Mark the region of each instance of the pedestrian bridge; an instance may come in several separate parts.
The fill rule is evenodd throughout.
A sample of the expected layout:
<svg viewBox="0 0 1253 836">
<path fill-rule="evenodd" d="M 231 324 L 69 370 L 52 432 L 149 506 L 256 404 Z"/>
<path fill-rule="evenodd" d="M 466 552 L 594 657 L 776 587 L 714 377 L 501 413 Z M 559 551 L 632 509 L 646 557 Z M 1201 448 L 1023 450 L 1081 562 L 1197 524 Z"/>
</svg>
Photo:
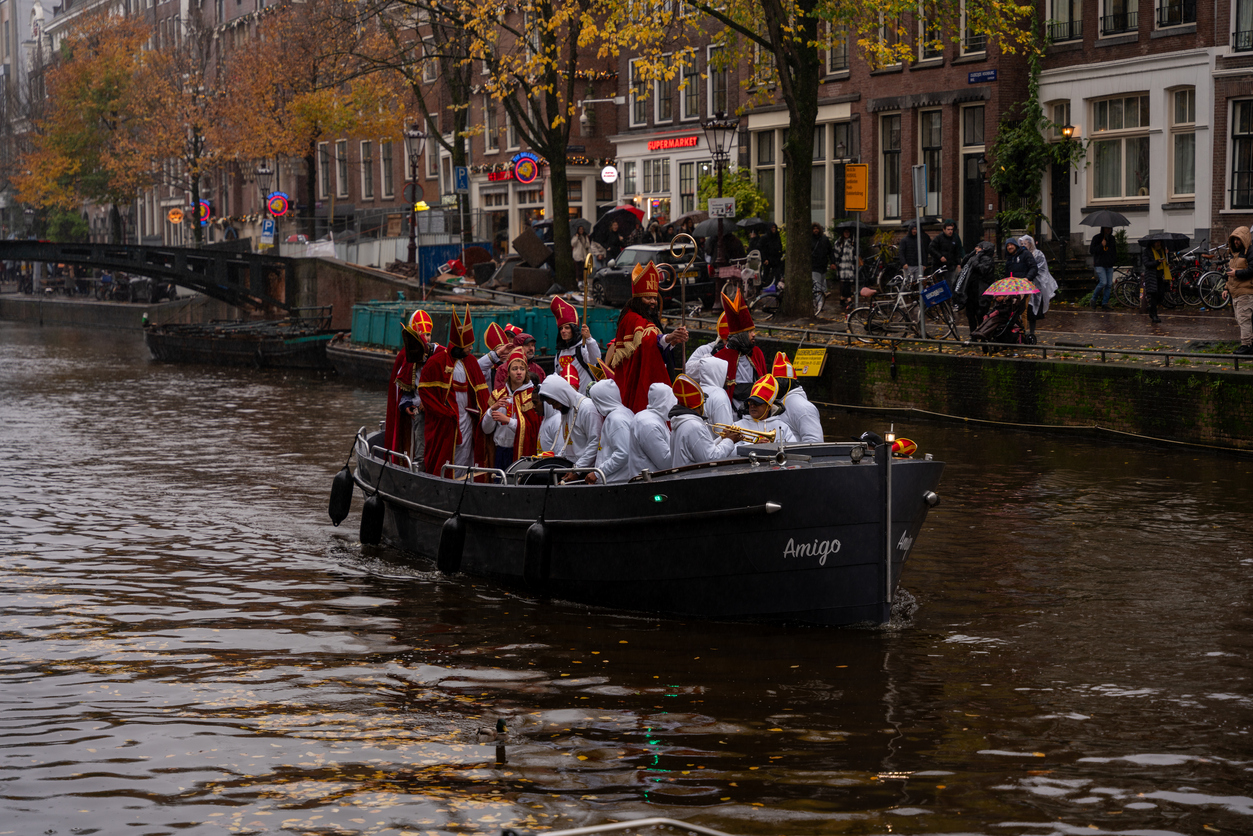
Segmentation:
<svg viewBox="0 0 1253 836">
<path fill-rule="evenodd" d="M 237 307 L 257 309 L 272 307 L 289 310 L 293 305 L 285 300 L 296 296 L 288 291 L 295 278 L 292 259 L 279 256 L 261 255 L 223 250 L 157 246 L 58 243 L 27 240 L 0 241 L 0 259 L 8 261 L 39 261 L 51 263 L 81 265 L 102 270 L 119 271 L 168 281 Z"/>
</svg>

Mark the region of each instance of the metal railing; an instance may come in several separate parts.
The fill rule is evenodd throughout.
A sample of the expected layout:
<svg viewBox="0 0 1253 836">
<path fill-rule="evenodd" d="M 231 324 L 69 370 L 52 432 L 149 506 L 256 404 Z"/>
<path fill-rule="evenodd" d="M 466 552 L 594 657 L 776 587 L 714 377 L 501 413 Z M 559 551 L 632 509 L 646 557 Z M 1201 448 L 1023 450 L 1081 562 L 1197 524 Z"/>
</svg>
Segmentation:
<svg viewBox="0 0 1253 836">
<path fill-rule="evenodd" d="M 1232 46 L 1233 50 L 1238 52 L 1249 51 L 1253 51 L 1253 30 L 1233 31 L 1232 38 Z"/>
<path fill-rule="evenodd" d="M 1196 22 L 1196 5 L 1194 0 L 1159 0 L 1156 12 L 1157 27 L 1177 26 Z"/>
<path fill-rule="evenodd" d="M 1048 21 L 1048 34 L 1051 41 L 1055 43 L 1082 39 L 1083 33 L 1083 23 L 1082 19 L 1067 21 Z"/>
<path fill-rule="evenodd" d="M 1101 35 L 1109 35 L 1134 31 L 1138 29 L 1138 10 L 1130 10 L 1125 12 L 1112 14 L 1101 17 Z"/>
</svg>

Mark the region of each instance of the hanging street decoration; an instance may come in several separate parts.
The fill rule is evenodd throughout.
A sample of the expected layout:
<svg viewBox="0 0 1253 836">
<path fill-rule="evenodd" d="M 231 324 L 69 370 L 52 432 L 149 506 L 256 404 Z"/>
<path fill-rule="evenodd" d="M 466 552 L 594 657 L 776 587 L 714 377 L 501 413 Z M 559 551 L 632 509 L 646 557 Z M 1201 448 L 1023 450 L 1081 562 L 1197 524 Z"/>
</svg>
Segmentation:
<svg viewBox="0 0 1253 836">
<path fill-rule="evenodd" d="M 199 204 L 199 209 L 198 216 L 200 225 L 205 226 L 208 222 L 212 215 L 212 210 L 210 202 L 202 199 Z"/>
<path fill-rule="evenodd" d="M 167 214 L 167 219 L 171 224 L 178 225 L 182 223 L 184 219 L 184 214 L 182 209 L 176 207 L 169 210 Z"/>
<path fill-rule="evenodd" d="M 540 171 L 540 158 L 532 152 L 522 152 L 513 157 L 514 177 L 521 184 L 531 184 L 538 178 Z"/>
<path fill-rule="evenodd" d="M 288 212 L 289 206 L 289 197 L 285 193 L 276 191 L 270 194 L 267 198 L 267 206 L 270 214 L 274 217 L 282 217 Z"/>
</svg>

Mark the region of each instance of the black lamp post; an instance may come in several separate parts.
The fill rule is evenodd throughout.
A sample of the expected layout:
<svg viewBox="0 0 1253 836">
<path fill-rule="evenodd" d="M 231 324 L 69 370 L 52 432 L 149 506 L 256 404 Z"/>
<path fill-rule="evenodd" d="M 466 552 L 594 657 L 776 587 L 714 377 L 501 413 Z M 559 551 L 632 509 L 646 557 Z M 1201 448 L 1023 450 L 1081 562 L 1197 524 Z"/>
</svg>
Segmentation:
<svg viewBox="0 0 1253 836">
<path fill-rule="evenodd" d="M 703 121 L 702 125 L 713 160 L 716 172 L 719 199 L 723 197 L 723 173 L 729 164 L 731 147 L 735 139 L 739 123 L 738 118 L 728 118 L 724 112 L 718 110 L 713 118 Z M 723 238 L 723 218 L 719 215 L 717 238 L 715 249 L 714 268 L 722 267 L 725 262 Z"/>
<path fill-rule="evenodd" d="M 410 195 L 410 220 L 407 262 L 414 265 L 417 260 L 416 225 L 417 209 L 416 211 L 418 170 L 419 162 L 427 135 L 417 127 L 411 126 L 404 130 L 405 147 L 410 169 L 410 180 L 413 185 Z"/>
<path fill-rule="evenodd" d="M 255 173 L 261 197 L 263 217 L 268 217 L 268 197 L 274 173 L 264 161 L 256 168 Z"/>
</svg>

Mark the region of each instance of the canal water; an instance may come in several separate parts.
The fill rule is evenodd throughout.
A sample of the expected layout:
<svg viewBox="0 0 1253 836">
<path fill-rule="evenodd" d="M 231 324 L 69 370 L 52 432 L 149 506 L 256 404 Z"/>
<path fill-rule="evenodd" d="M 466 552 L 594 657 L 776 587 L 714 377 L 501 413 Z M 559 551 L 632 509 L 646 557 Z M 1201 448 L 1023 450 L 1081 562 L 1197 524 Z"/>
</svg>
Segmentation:
<svg viewBox="0 0 1253 836">
<path fill-rule="evenodd" d="M 0 325 L 0 834 L 392 834 L 524 832 L 665 815 L 740 834 L 1245 834 L 1253 832 L 1253 620 L 1253 463 L 1177 448 L 921 422 L 895 428 L 947 463 L 941 494 L 902 579 L 918 610 L 888 630 L 832 629 L 671 621 L 528 599 L 464 578 L 451 579 L 356 542 L 357 511 L 338 529 L 327 522 L 327 491 L 357 429 L 382 417 L 384 393 L 327 376 L 155 364 L 136 334 Z M 885 429 L 874 416 L 829 415 L 829 437 Z M 507 722 L 503 741 L 479 740 L 499 717 Z"/>
</svg>

